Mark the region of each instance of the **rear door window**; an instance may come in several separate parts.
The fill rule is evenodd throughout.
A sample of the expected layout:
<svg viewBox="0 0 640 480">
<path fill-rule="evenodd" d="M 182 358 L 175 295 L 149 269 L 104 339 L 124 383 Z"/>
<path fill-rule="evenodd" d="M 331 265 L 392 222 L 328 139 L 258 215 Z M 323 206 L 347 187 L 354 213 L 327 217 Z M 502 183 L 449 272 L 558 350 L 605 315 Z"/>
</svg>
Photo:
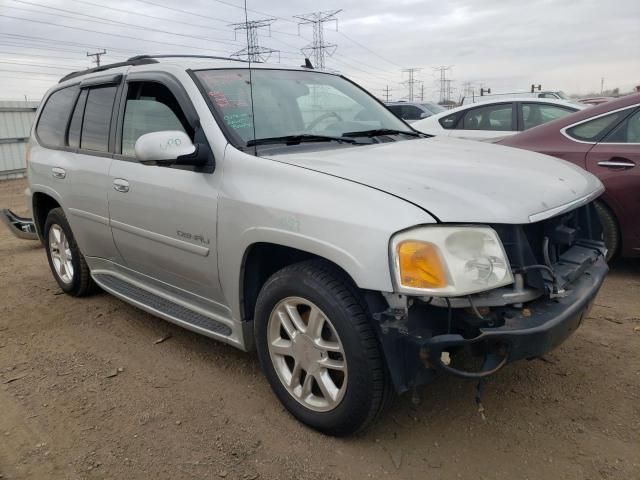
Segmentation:
<svg viewBox="0 0 640 480">
<path fill-rule="evenodd" d="M 107 152 L 113 105 L 117 89 L 117 86 L 107 86 L 105 87 L 93 88 L 88 91 L 80 143 L 81 149 L 91 150 L 98 152 Z"/>
<path fill-rule="evenodd" d="M 74 103 L 78 93 L 78 86 L 60 89 L 50 95 L 44 107 L 36 128 L 36 133 L 39 140 L 44 146 L 55 147 L 62 147 L 66 146 L 66 130 Z"/>
<path fill-rule="evenodd" d="M 626 119 L 601 141 L 601 143 L 625 143 L 640 144 L 640 110 L 636 110 L 636 112 Z"/>
<path fill-rule="evenodd" d="M 574 112 L 574 110 L 556 105 L 541 103 L 522 103 L 523 130 L 526 130 L 545 123 L 561 118 Z"/>
<path fill-rule="evenodd" d="M 462 121 L 462 129 L 467 130 L 505 131 L 513 130 L 513 103 L 506 103 L 504 104 L 490 105 L 471 109 L 464 113 Z"/>
</svg>

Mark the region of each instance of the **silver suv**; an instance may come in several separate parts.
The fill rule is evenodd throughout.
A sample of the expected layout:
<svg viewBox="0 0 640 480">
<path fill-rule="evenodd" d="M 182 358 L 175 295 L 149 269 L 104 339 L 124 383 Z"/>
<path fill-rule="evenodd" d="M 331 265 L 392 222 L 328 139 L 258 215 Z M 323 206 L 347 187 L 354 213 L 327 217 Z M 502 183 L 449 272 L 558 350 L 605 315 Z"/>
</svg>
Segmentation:
<svg viewBox="0 0 640 480">
<path fill-rule="evenodd" d="M 606 275 L 602 234 L 591 203 L 604 189 L 596 177 L 568 163 L 527 151 L 424 135 L 413 130 L 360 87 L 340 75 L 301 68 L 284 68 L 224 59 L 142 55 L 125 62 L 68 75 L 48 92 L 37 114 L 29 146 L 30 201 L 37 231 L 45 246 L 51 270 L 63 292 L 84 297 L 98 287 L 161 318 L 247 351 L 255 348 L 265 374 L 279 400 L 297 419 L 327 434 L 346 435 L 362 429 L 380 413 L 394 394 L 430 382 L 439 372 L 478 380 L 516 360 L 539 356 L 557 346 L 578 327 Z"/>
</svg>

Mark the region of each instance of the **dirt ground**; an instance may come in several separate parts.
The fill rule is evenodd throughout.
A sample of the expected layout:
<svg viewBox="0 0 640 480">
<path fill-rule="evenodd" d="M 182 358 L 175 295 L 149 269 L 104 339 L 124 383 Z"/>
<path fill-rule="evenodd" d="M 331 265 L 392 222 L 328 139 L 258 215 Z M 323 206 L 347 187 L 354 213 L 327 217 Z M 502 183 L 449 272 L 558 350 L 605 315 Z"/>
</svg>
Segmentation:
<svg viewBox="0 0 640 480">
<path fill-rule="evenodd" d="M 0 226 L 0 479 L 341 479 L 394 478 L 413 479 L 640 479 L 640 261 L 626 261 L 614 266 L 590 316 L 574 336 L 544 359 L 509 365 L 488 382 L 484 399 L 487 420 L 482 419 L 474 402 L 475 384 L 445 377 L 420 390 L 421 404 L 414 406 L 409 396 L 400 397 L 382 420 L 356 438 L 338 439 L 323 436 L 299 424 L 282 409 L 260 372 L 256 357 L 166 323 L 104 293 L 78 300 L 60 293 L 38 242 L 18 240 Z M 26 181 L 0 182 L 0 206 L 25 212 L 23 193 Z"/>
</svg>

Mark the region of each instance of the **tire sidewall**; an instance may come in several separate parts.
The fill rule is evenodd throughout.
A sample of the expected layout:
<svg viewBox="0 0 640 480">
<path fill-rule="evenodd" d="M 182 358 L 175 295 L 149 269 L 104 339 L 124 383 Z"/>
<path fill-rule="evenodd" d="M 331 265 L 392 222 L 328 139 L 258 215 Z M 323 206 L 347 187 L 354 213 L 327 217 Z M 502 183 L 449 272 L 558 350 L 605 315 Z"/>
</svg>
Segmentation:
<svg viewBox="0 0 640 480">
<path fill-rule="evenodd" d="M 80 259 L 80 253 L 71 229 L 65 216 L 61 209 L 56 208 L 50 211 L 45 222 L 44 231 L 44 235 L 46 251 L 48 262 L 53 275 L 60 288 L 66 293 L 72 294 L 80 289 L 81 278 L 80 277 L 81 268 Z M 72 263 L 74 271 L 73 277 L 70 283 L 63 282 L 56 272 L 51 256 L 49 236 L 50 229 L 54 225 L 58 225 L 63 231 L 67 239 L 72 255 Z"/>
<path fill-rule="evenodd" d="M 343 303 L 321 283 L 300 271 L 290 272 L 275 274 L 265 285 L 259 296 L 256 308 L 255 327 L 256 346 L 261 366 L 274 391 L 279 399 L 292 414 L 304 423 L 322 431 L 338 435 L 343 428 L 348 434 L 366 420 L 371 407 L 373 387 L 372 369 L 365 353 L 360 334 L 352 322 L 351 315 Z M 330 320 L 343 346 L 348 371 L 347 386 L 343 399 L 337 407 L 327 412 L 318 412 L 308 409 L 293 398 L 282 383 L 272 363 L 267 343 L 267 332 L 269 317 L 276 304 L 285 298 L 294 296 L 304 298 L 315 304 Z"/>
</svg>

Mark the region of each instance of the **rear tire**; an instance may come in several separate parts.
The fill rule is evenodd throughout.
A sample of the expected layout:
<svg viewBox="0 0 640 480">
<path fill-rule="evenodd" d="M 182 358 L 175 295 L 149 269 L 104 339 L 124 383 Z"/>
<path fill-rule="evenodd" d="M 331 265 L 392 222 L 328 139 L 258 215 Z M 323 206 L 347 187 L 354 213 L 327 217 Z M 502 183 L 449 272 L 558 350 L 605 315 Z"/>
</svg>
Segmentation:
<svg viewBox="0 0 640 480">
<path fill-rule="evenodd" d="M 597 200 L 594 205 L 603 228 L 603 233 L 604 241 L 608 251 L 606 258 L 608 263 L 618 255 L 621 243 L 621 238 L 617 221 L 614 214 L 611 211 L 605 204 Z"/>
<path fill-rule="evenodd" d="M 78 247 L 66 217 L 62 208 L 55 208 L 49 211 L 44 228 L 44 239 L 49 265 L 55 279 L 62 290 L 69 295 L 79 297 L 85 296 L 95 292 L 98 288 L 91 278 L 90 271 L 84 257 Z"/>
<path fill-rule="evenodd" d="M 258 297 L 255 314 L 255 333 L 257 350 L 261 366 L 275 394 L 289 412 L 301 422 L 326 434 L 338 436 L 350 435 L 363 429 L 381 414 L 393 393 L 381 350 L 359 290 L 342 271 L 322 260 L 311 260 L 285 267 L 267 280 Z"/>
</svg>

